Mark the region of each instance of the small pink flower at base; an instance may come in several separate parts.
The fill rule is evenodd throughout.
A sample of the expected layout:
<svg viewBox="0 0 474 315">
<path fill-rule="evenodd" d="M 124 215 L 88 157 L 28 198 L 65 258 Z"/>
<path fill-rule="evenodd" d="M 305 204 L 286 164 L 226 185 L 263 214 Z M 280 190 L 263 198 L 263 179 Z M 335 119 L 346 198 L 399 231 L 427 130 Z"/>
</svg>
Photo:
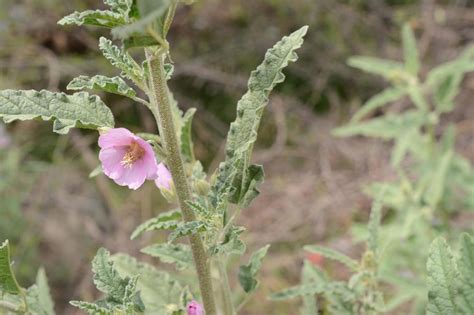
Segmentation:
<svg viewBox="0 0 474 315">
<path fill-rule="evenodd" d="M 128 187 L 135 190 L 142 186 L 146 179 L 151 180 L 157 179 L 158 167 L 154 152 L 151 145 L 125 128 L 113 128 L 101 133 L 98 142 L 100 149 L 99 157 L 105 175 L 112 179 L 119 185 Z"/>
<path fill-rule="evenodd" d="M 155 180 L 155 182 L 156 186 L 160 189 L 164 189 L 171 190 L 172 178 L 171 174 L 167 168 L 163 163 L 159 163 L 158 166 L 157 176 L 158 176 Z"/>
<path fill-rule="evenodd" d="M 204 310 L 203 306 L 196 301 L 194 300 L 193 300 L 189 303 L 188 304 L 186 309 L 187 311 L 187 315 L 204 315 Z"/>
</svg>

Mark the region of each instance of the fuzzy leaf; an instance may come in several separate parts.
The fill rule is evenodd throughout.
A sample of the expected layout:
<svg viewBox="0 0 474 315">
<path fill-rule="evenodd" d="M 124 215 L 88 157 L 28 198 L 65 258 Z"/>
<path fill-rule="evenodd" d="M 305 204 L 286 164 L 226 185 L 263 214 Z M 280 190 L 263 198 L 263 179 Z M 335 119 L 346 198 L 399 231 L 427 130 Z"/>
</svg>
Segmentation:
<svg viewBox="0 0 474 315">
<path fill-rule="evenodd" d="M 178 270 L 183 270 L 189 268 L 193 266 L 193 258 L 191 250 L 188 245 L 180 244 L 155 244 L 150 246 L 149 246 L 142 249 L 141 252 L 151 256 L 159 258 L 163 262 L 168 263 L 175 264 Z"/>
<path fill-rule="evenodd" d="M 428 280 L 428 286 L 429 290 L 428 295 L 429 299 L 427 309 L 427 315 L 443 315 L 448 314 L 452 315 L 461 314 L 458 306 L 456 300 L 459 293 L 458 285 L 459 281 L 459 275 L 451 250 L 443 238 L 437 238 L 431 245 L 429 251 L 429 256 L 427 264 Z"/>
<path fill-rule="evenodd" d="M 113 311 L 108 309 L 104 307 L 102 307 L 96 304 L 82 301 L 70 301 L 70 304 L 82 310 L 88 314 L 93 315 L 112 315 Z"/>
<path fill-rule="evenodd" d="M 129 277 L 122 278 L 115 268 L 113 262 L 110 258 L 110 253 L 102 247 L 98 251 L 92 263 L 92 270 L 94 274 L 93 280 L 98 290 L 106 294 L 106 302 L 112 310 L 118 308 L 122 310 L 143 310 L 143 305 L 139 293 L 136 291 L 137 287 L 137 275 L 132 275 Z"/>
<path fill-rule="evenodd" d="M 352 270 L 357 271 L 359 267 L 359 266 L 358 262 L 347 256 L 337 251 L 327 248 L 315 245 L 306 245 L 308 246 L 304 246 L 304 250 L 308 251 L 312 253 L 316 253 L 324 256 L 330 259 L 338 261 L 342 263 Z"/>
<path fill-rule="evenodd" d="M 68 84 L 67 89 L 72 90 L 80 90 L 84 89 L 99 90 L 111 93 L 113 93 L 129 97 L 136 97 L 136 92 L 130 87 L 129 87 L 125 81 L 119 77 L 108 77 L 101 75 L 95 75 L 94 77 L 80 76 L 75 78 Z"/>
<path fill-rule="evenodd" d="M 259 283 L 256 277 L 259 270 L 270 246 L 271 245 L 267 245 L 254 252 L 251 256 L 247 265 L 240 266 L 238 276 L 239 282 L 244 291 L 249 294 L 257 289 Z"/>
<path fill-rule="evenodd" d="M 134 0 L 104 0 L 104 3 L 109 6 L 110 6 L 111 10 L 122 14 L 125 16 L 128 16 L 133 5 Z"/>
<path fill-rule="evenodd" d="M 399 165 L 402 161 L 413 144 L 413 139 L 418 135 L 418 131 L 415 127 L 414 129 L 408 129 L 402 132 L 396 140 L 391 156 L 391 165 L 395 167 Z"/>
<path fill-rule="evenodd" d="M 110 254 L 108 251 L 103 248 L 100 248 L 92 262 L 92 270 L 94 274 L 93 280 L 97 288 L 102 292 L 114 298 L 115 300 L 119 301 L 124 297 L 126 283 L 118 274 L 116 270 L 113 267 L 113 263 L 109 260 Z"/>
<path fill-rule="evenodd" d="M 90 25 L 111 28 L 119 26 L 125 24 L 126 22 L 122 15 L 111 11 L 95 10 L 89 10 L 82 12 L 75 12 L 69 15 L 62 18 L 57 24 L 64 25 L 79 25 L 77 26 L 86 25 Z"/>
<path fill-rule="evenodd" d="M 362 56 L 355 56 L 348 59 L 348 65 L 366 72 L 378 75 L 390 80 L 395 76 L 399 74 L 405 72 L 402 64 L 398 62 L 393 61 L 374 57 Z"/>
<path fill-rule="evenodd" d="M 145 314 L 156 315 L 162 315 L 181 314 L 177 312 L 184 309 L 185 305 L 182 305 L 181 297 L 185 289 L 181 286 L 179 282 L 172 278 L 168 273 L 158 270 L 152 266 L 138 261 L 134 258 L 124 254 L 116 254 L 111 257 L 115 267 L 119 273 L 121 277 L 131 277 L 138 274 L 140 275 L 137 284 L 137 289 L 140 293 L 146 310 Z"/>
<path fill-rule="evenodd" d="M 117 46 L 113 45 L 111 41 L 103 37 L 101 37 L 99 41 L 99 47 L 102 52 L 104 56 L 112 65 L 116 67 L 122 71 L 121 75 L 135 82 L 144 82 L 143 72 L 141 68 L 129 54 L 122 49 L 118 48 Z"/>
<path fill-rule="evenodd" d="M 173 210 L 159 214 L 157 217 L 150 219 L 139 225 L 132 234 L 131 237 L 132 240 L 136 238 L 146 232 L 156 230 L 166 230 L 175 229 L 179 224 L 182 216 L 181 212 L 178 208 L 177 210 Z"/>
<path fill-rule="evenodd" d="M 371 211 L 368 224 L 368 230 L 369 234 L 367 243 L 370 250 L 376 255 L 378 251 L 379 237 L 379 231 L 381 222 L 382 214 L 382 209 L 385 192 L 386 191 L 382 191 L 374 202 Z"/>
<path fill-rule="evenodd" d="M 369 113 L 380 107 L 384 106 L 388 103 L 393 102 L 399 99 L 407 93 L 402 88 L 388 88 L 380 93 L 375 95 L 368 100 L 354 115 L 352 119 L 355 122 L 360 120 Z"/>
<path fill-rule="evenodd" d="M 185 114 L 182 119 L 182 125 L 180 135 L 180 140 L 181 152 L 185 161 L 189 163 L 195 161 L 193 144 L 192 139 L 192 131 L 191 129 L 193 117 L 196 111 L 196 108 L 190 108 Z"/>
<path fill-rule="evenodd" d="M 116 38 L 121 39 L 125 39 L 139 35 L 147 34 L 150 27 L 151 28 L 164 39 L 163 23 L 160 19 L 164 16 L 171 4 L 171 0 L 162 0 L 158 1 L 154 0 L 137 0 L 137 4 L 140 15 L 140 19 L 130 24 L 117 27 L 112 30 L 112 35 Z"/>
<path fill-rule="evenodd" d="M 408 111 L 404 113 L 396 115 L 392 114 L 389 114 L 382 117 L 373 119 L 366 122 L 357 123 L 353 123 L 334 129 L 333 134 L 337 136 L 344 136 L 342 137 L 360 135 L 385 139 L 391 139 L 400 136 L 401 132 L 410 129 L 420 128 L 426 121 L 428 119 L 424 113 L 417 111 Z"/>
<path fill-rule="evenodd" d="M 443 81 L 446 77 L 460 73 L 464 73 L 469 72 L 474 70 L 474 44 L 465 49 L 460 56 L 454 60 L 441 64 L 437 66 L 430 71 L 427 76 L 426 82 L 428 86 L 434 88 Z"/>
<path fill-rule="evenodd" d="M 2 90 L 0 93 L 0 117 L 7 123 L 17 120 L 29 120 L 37 118 L 54 121 L 53 127 L 53 131 L 61 134 L 65 134 L 73 127 L 96 129 L 102 127 L 108 127 L 112 128 L 114 125 L 114 119 L 112 113 L 108 107 L 102 102 L 98 96 L 92 96 L 85 92 L 81 92 L 70 95 L 62 93 L 55 93 L 44 90 L 40 91 L 28 90 Z"/>
<path fill-rule="evenodd" d="M 216 182 L 210 193 L 211 204 L 216 207 L 219 199 L 228 194 L 232 203 L 239 204 L 243 201 L 245 206 L 249 201 L 247 188 L 255 189 L 254 184 L 250 185 L 248 169 L 251 155 L 264 109 L 268 102 L 269 94 L 276 84 L 283 82 L 285 77 L 282 72 L 283 68 L 287 66 L 289 62 L 297 60 L 296 49 L 300 48 L 303 43 L 303 39 L 309 27 L 305 26 L 285 37 L 266 53 L 263 63 L 252 72 L 248 84 L 248 91 L 237 104 L 237 119 L 232 123 L 227 137 L 225 161 L 220 164 Z"/>
<path fill-rule="evenodd" d="M 264 180 L 264 170 L 262 165 L 250 165 L 246 171 L 245 169 L 244 178 L 242 185 L 243 189 L 241 190 L 246 193 L 244 193 L 241 198 L 239 204 L 240 207 L 245 208 L 249 206 L 253 199 L 255 199 L 260 193 L 258 187 Z"/>
<path fill-rule="evenodd" d="M 54 315 L 54 304 L 50 294 L 50 290 L 47 279 L 45 271 L 42 267 L 38 272 L 36 279 L 37 297 L 35 303 L 41 311 L 39 314 L 46 315 Z"/>
<path fill-rule="evenodd" d="M 10 250 L 8 240 L 0 246 L 0 292 L 5 292 L 13 294 L 19 294 L 22 289 L 18 283 L 11 267 L 12 264 L 10 260 Z"/>
<path fill-rule="evenodd" d="M 452 75 L 448 76 L 440 83 L 438 87 L 434 92 L 433 98 L 436 104 L 437 110 L 440 112 L 447 112 L 451 111 L 454 107 L 454 100 L 455 96 L 459 93 L 460 85 L 462 81 L 463 77 L 463 73 L 457 73 Z"/>
<path fill-rule="evenodd" d="M 318 283 L 312 283 L 308 284 L 305 284 L 293 287 L 274 293 L 269 298 L 276 301 L 281 300 L 285 300 L 303 296 L 307 296 L 312 295 L 319 294 L 323 293 L 326 287 Z"/>
<path fill-rule="evenodd" d="M 443 196 L 443 194 L 446 188 L 446 180 L 451 164 L 453 156 L 453 151 L 447 151 L 442 155 L 437 164 L 437 167 L 433 171 L 428 189 L 427 190 L 424 195 L 425 200 L 432 208 L 436 208 Z"/>
<path fill-rule="evenodd" d="M 208 228 L 206 223 L 202 221 L 192 221 L 188 222 L 181 222 L 169 236 L 168 238 L 168 242 L 172 242 L 181 237 L 182 237 L 194 234 L 201 232 L 207 231 Z"/>
<path fill-rule="evenodd" d="M 464 313 L 469 314 L 474 314 L 474 240 L 471 236 L 466 233 L 463 233 L 460 238 L 461 242 L 461 247 L 460 256 L 457 264 L 460 273 L 461 279 L 461 286 L 460 303 Z"/>
<path fill-rule="evenodd" d="M 403 26 L 402 31 L 402 39 L 405 65 L 405 69 L 414 76 L 417 76 L 420 67 L 417 47 L 416 40 L 415 36 L 411 27 L 408 23 Z"/>
<path fill-rule="evenodd" d="M 327 280 L 323 272 L 316 266 L 309 262 L 305 259 L 301 275 L 302 279 L 302 284 L 305 285 L 310 285 L 308 284 L 323 282 L 324 284 Z M 303 306 L 301 310 L 301 315 L 311 315 L 318 314 L 318 305 L 314 294 L 311 294 L 303 296 Z"/>
<path fill-rule="evenodd" d="M 213 255 L 221 254 L 228 255 L 232 254 L 241 255 L 245 252 L 246 246 L 240 238 L 240 235 L 245 231 L 245 227 L 235 226 L 233 225 L 228 231 L 224 238 L 224 240 L 218 244 L 211 246 L 209 250 L 210 254 Z"/>
</svg>

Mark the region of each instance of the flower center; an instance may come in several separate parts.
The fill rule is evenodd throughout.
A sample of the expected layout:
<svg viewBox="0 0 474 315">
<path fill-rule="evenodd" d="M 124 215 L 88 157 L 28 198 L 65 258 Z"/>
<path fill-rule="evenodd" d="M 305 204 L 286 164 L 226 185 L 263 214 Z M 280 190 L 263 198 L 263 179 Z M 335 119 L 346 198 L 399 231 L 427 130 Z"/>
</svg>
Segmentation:
<svg viewBox="0 0 474 315">
<path fill-rule="evenodd" d="M 121 165 L 131 168 L 134 162 L 140 159 L 145 155 L 145 151 L 136 141 L 132 141 L 132 143 L 130 144 L 128 149 L 121 162 Z"/>
</svg>

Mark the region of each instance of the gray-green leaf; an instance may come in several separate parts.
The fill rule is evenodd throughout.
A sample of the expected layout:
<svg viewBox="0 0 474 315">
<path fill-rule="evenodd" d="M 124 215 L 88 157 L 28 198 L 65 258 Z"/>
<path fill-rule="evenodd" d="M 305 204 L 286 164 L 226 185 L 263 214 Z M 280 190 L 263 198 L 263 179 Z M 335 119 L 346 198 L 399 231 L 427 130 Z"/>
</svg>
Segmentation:
<svg viewBox="0 0 474 315">
<path fill-rule="evenodd" d="M 414 76 L 417 76 L 420 67 L 417 47 L 416 43 L 416 39 L 410 24 L 406 23 L 402 29 L 402 39 L 404 55 L 405 66 L 406 70 Z"/>
<path fill-rule="evenodd" d="M 259 284 L 256 278 L 258 272 L 262 264 L 263 260 L 266 255 L 270 245 L 266 245 L 255 252 L 251 256 L 247 265 L 240 266 L 238 276 L 239 282 L 241 286 L 246 293 L 250 293 L 256 290 Z"/>
<path fill-rule="evenodd" d="M 130 87 L 127 84 L 122 78 L 118 77 L 109 77 L 101 75 L 96 75 L 92 77 L 84 76 L 80 76 L 75 78 L 68 84 L 67 89 L 72 90 L 80 90 L 84 89 L 99 90 L 111 93 L 113 93 L 133 98 L 136 96 L 136 92 Z"/>
<path fill-rule="evenodd" d="M 64 25 L 69 25 L 73 24 L 81 26 L 82 25 L 91 25 L 104 27 L 111 28 L 125 24 L 125 20 L 122 15 L 111 11 L 93 10 L 89 10 L 82 12 L 75 12 L 69 15 L 62 18 L 57 24 Z"/>
<path fill-rule="evenodd" d="M 156 244 L 142 248 L 141 252 L 151 256 L 159 258 L 162 262 L 175 264 L 177 270 L 183 270 L 189 268 L 193 266 L 193 258 L 191 250 L 189 246 L 184 244 L 168 244 Z"/>
<path fill-rule="evenodd" d="M 247 199 L 243 204 L 248 204 L 248 198 L 247 191 L 250 182 L 244 179 L 249 176 L 248 169 L 251 155 L 264 109 L 268 102 L 269 94 L 276 84 L 283 82 L 285 77 L 281 70 L 291 62 L 297 60 L 296 50 L 303 44 L 303 39 L 309 27 L 305 26 L 285 37 L 266 53 L 263 63 L 252 72 L 248 84 L 248 91 L 237 104 L 237 119 L 232 123 L 227 137 L 225 161 L 220 164 L 216 182 L 209 193 L 212 204 L 215 208 L 219 199 L 223 196 L 230 193 L 230 201 L 239 205 L 243 198 Z M 252 185 L 251 189 L 255 189 L 255 185 Z"/>
<path fill-rule="evenodd" d="M 182 216 L 181 212 L 178 208 L 177 210 L 173 210 L 159 214 L 157 217 L 150 219 L 139 225 L 134 231 L 131 236 L 132 240 L 136 238 L 142 234 L 149 231 L 158 230 L 164 230 L 175 229 L 178 225 Z"/>
<path fill-rule="evenodd" d="M 208 226 L 206 222 L 200 221 L 191 221 L 189 222 L 181 222 L 170 235 L 169 234 L 168 240 L 170 243 L 181 237 L 182 237 L 206 231 L 208 230 Z"/>
<path fill-rule="evenodd" d="M 352 270 L 357 271 L 359 267 L 359 266 L 358 262 L 347 256 L 339 252 L 332 249 L 315 245 L 306 245 L 308 246 L 304 246 L 304 250 L 305 250 L 309 252 L 319 254 L 324 256 L 330 259 L 338 261 L 342 263 Z"/>
<path fill-rule="evenodd" d="M 2 90 L 0 93 L 0 117 L 7 123 L 17 120 L 29 120 L 37 118 L 54 121 L 53 131 L 62 134 L 66 134 L 72 127 L 95 129 L 103 127 L 114 128 L 114 119 L 112 113 L 108 107 L 102 102 L 98 96 L 92 96 L 85 92 L 81 92 L 70 95 L 62 93 L 55 93 L 44 90 L 40 91 L 28 90 Z"/>
<path fill-rule="evenodd" d="M 458 287 L 459 279 L 459 275 L 451 250 L 443 238 L 437 238 L 430 246 L 428 262 L 427 261 L 428 283 L 429 290 L 428 294 L 429 302 L 428 300 L 427 313 L 429 315 L 443 315 L 448 314 L 452 315 L 461 314 L 456 301 L 459 291 Z"/>
<path fill-rule="evenodd" d="M 99 41 L 99 47 L 102 52 L 104 56 L 112 65 L 116 67 L 122 71 L 121 75 L 137 83 L 142 84 L 144 81 L 143 73 L 142 69 L 130 55 L 122 49 L 116 46 L 109 40 L 103 37 L 101 37 Z"/>
</svg>

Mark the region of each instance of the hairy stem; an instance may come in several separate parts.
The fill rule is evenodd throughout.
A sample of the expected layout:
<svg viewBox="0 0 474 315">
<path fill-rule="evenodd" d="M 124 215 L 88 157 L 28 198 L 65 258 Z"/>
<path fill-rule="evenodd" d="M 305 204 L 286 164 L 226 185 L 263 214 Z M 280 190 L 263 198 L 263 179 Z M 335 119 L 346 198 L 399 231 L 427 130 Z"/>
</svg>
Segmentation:
<svg viewBox="0 0 474 315">
<path fill-rule="evenodd" d="M 235 315 L 235 311 L 233 306 L 231 290 L 227 273 L 226 265 L 224 256 L 220 256 L 217 261 L 219 272 L 223 297 L 224 311 L 223 315 Z"/>
<path fill-rule="evenodd" d="M 167 156 L 166 161 L 172 175 L 184 221 L 189 222 L 196 219 L 193 211 L 186 202 L 191 200 L 191 191 L 187 180 L 175 130 L 165 74 L 164 67 L 163 55 L 154 55 L 152 50 L 146 48 L 145 52 L 149 64 L 150 78 L 150 100 L 157 109 L 157 121 Z M 214 300 L 210 267 L 206 251 L 199 235 L 194 234 L 189 236 L 191 246 L 198 277 L 201 294 L 207 315 L 216 315 L 216 309 Z"/>
</svg>

